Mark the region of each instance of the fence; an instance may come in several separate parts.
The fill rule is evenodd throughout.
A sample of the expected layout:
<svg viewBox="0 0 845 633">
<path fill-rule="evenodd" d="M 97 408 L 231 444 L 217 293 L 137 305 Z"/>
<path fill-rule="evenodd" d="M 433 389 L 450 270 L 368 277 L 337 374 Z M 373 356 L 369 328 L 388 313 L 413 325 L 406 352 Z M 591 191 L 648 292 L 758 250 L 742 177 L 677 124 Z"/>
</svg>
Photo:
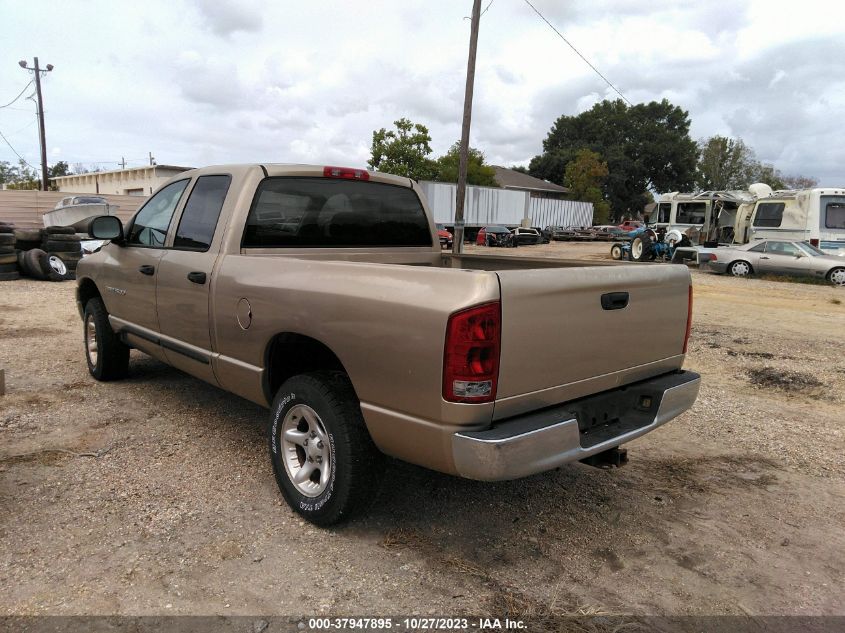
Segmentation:
<svg viewBox="0 0 845 633">
<path fill-rule="evenodd" d="M 75 194 L 64 192 L 29 190 L 0 190 L 0 221 L 12 223 L 19 228 L 43 228 L 42 214 L 53 209 L 58 201 L 73 195 L 89 195 L 87 194 Z M 95 194 L 104 198 L 111 204 L 118 205 L 117 215 L 123 222 L 127 221 L 147 198 L 142 196 L 110 195 Z"/>
<path fill-rule="evenodd" d="M 528 219 L 531 226 L 591 226 L 593 217 L 593 204 L 584 202 L 531 197 L 528 192 L 475 186 L 467 186 L 464 215 L 466 225 L 473 226 L 499 225 L 514 226 L 520 225 L 524 219 Z M 450 225 L 454 223 L 456 200 L 456 184 L 422 181 L 419 184 L 425 195 L 437 223 Z"/>
</svg>

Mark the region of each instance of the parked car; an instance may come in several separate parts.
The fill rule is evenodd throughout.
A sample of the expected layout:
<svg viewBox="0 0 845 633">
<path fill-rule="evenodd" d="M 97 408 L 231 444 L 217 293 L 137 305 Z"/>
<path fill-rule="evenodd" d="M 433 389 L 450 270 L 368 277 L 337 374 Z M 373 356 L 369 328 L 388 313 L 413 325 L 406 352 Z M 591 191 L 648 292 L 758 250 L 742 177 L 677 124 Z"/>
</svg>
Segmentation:
<svg viewBox="0 0 845 633">
<path fill-rule="evenodd" d="M 270 409 L 267 426 L 268 453 L 280 491 L 293 510 L 319 526 L 341 521 L 369 505 L 384 478 L 385 454 L 445 473 L 481 480 L 515 479 L 581 460 L 598 466 L 623 465 L 627 454 L 618 446 L 648 433 L 689 409 L 698 395 L 700 376 L 682 369 L 691 328 L 692 286 L 687 267 L 645 267 L 547 260 L 542 267 L 530 260 L 473 255 L 443 256 L 422 190 L 414 180 L 353 168 L 271 164 L 213 166 L 179 173 L 152 195 L 124 228 L 119 218 L 105 215 L 91 223 L 91 237 L 111 241 L 79 263 L 77 292 L 87 369 L 97 381 L 125 378 L 130 367 L 130 347 L 138 349 L 193 376 Z M 204 435 L 184 428 L 185 438 L 209 459 Z M 630 333 L 648 329 L 647 341 L 633 344 Z M 143 366 L 133 367 L 136 381 L 144 375 Z"/>
<path fill-rule="evenodd" d="M 516 241 L 518 245 L 533 245 L 543 243 L 543 238 L 539 232 L 535 229 L 518 227 L 511 231 L 513 239 Z"/>
<path fill-rule="evenodd" d="M 439 239 L 441 248 L 451 248 L 453 243 L 453 237 L 452 233 L 448 231 L 444 225 L 438 224 L 437 226 Z"/>
<path fill-rule="evenodd" d="M 616 226 L 610 225 L 599 225 L 592 228 L 595 239 L 606 241 L 614 241 L 622 239 L 625 237 L 626 231 Z"/>
<path fill-rule="evenodd" d="M 770 239 L 750 243 L 735 247 L 720 247 L 708 251 L 705 265 L 715 273 L 727 273 L 739 277 L 746 277 L 755 274 L 780 274 L 812 277 L 826 280 L 838 286 L 845 286 L 845 261 L 840 257 L 826 254 L 818 248 L 806 242 Z"/>
<path fill-rule="evenodd" d="M 557 226 L 548 226 L 544 229 L 544 233 L 548 236 L 550 240 L 563 241 L 574 239 L 575 235 L 575 231 L 567 227 Z"/>
<path fill-rule="evenodd" d="M 627 220 L 618 225 L 618 228 L 622 229 L 623 231 L 628 232 L 635 230 L 643 226 L 643 222 L 639 221 Z"/>
<path fill-rule="evenodd" d="M 481 228 L 476 237 L 476 244 L 493 247 L 508 247 L 517 246 L 517 242 L 514 240 L 510 230 L 503 226 L 491 226 Z"/>
</svg>

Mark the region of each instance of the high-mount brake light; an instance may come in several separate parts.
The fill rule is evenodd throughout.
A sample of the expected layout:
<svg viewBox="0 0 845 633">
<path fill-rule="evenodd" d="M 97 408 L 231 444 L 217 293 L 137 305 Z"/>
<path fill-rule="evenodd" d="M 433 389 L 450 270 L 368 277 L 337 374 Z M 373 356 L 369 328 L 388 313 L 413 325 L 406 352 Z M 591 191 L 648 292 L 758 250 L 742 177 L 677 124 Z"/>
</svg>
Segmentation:
<svg viewBox="0 0 845 633">
<path fill-rule="evenodd" d="M 325 166 L 323 170 L 323 176 L 327 178 L 347 179 L 369 181 L 369 173 L 365 170 L 347 167 Z"/>
<path fill-rule="evenodd" d="M 480 403 L 495 401 L 498 377 L 501 337 L 501 306 L 499 302 L 493 302 L 457 312 L 450 316 L 447 324 L 445 344 L 443 378 L 443 398 L 449 402 Z"/>
<path fill-rule="evenodd" d="M 693 290 L 692 285 L 689 286 L 688 303 L 688 315 L 685 335 L 683 347 L 683 354 L 687 354 L 688 344 L 691 332 L 693 309 Z"/>
</svg>

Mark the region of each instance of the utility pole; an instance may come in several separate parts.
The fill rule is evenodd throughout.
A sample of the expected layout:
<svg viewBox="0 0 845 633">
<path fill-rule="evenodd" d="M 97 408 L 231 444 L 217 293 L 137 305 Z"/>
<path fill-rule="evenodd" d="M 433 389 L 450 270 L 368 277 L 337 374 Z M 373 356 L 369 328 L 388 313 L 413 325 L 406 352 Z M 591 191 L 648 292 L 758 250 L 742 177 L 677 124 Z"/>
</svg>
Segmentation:
<svg viewBox="0 0 845 633">
<path fill-rule="evenodd" d="M 151 152 L 149 152 L 149 162 L 150 166 L 154 166 L 155 164 L 155 159 Z"/>
<path fill-rule="evenodd" d="M 53 64 L 47 64 L 46 69 L 40 69 L 38 57 L 34 57 L 34 67 L 29 67 L 24 59 L 19 62 L 19 66 L 34 73 L 35 79 L 37 98 L 37 105 L 39 124 L 42 179 L 42 190 L 47 191 L 49 188 L 49 184 L 47 168 L 46 145 L 44 117 L 42 92 L 41 87 L 41 75 L 53 70 Z"/>
<path fill-rule="evenodd" d="M 122 169 L 124 169 L 126 168 L 126 164 L 125 157 L 124 158 L 122 155 L 120 163 Z"/>
<path fill-rule="evenodd" d="M 453 254 L 459 254 L 463 252 L 464 229 L 464 208 L 466 193 L 466 182 L 468 163 L 468 155 L 476 56 L 478 32 L 479 28 L 481 0 L 473 0 L 473 5 L 471 19 L 471 29 L 466 82 L 464 107 L 460 148 L 459 170 L 456 197 L 455 232 L 453 239 Z"/>
</svg>

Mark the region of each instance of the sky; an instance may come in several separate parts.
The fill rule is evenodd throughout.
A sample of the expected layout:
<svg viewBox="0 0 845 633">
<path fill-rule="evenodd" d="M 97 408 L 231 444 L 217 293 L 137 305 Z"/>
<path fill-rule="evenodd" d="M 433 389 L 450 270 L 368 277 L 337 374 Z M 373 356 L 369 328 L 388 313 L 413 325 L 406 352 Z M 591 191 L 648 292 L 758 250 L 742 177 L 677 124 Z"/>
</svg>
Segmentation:
<svg viewBox="0 0 845 633">
<path fill-rule="evenodd" d="M 150 151 L 159 164 L 198 166 L 235 162 L 291 162 L 365 166 L 374 131 L 403 116 L 429 127 L 435 158 L 460 138 L 471 9 L 471 0 L 332 2 L 259 2 L 255 0 L 38 1 L 0 0 L 0 107 L 12 100 L 32 77 L 17 61 L 34 57 L 55 67 L 43 80 L 48 160 L 110 169 L 147 164 Z M 718 134 L 743 139 L 759 157 L 787 174 L 817 177 L 822 186 L 845 186 L 845 39 L 841 34 L 845 4 L 821 1 L 697 0 L 531 0 L 535 7 L 633 103 L 667 99 L 689 112 L 694 140 Z M 523 0 L 483 0 L 470 143 L 483 152 L 491 165 L 525 165 L 542 150 L 542 144 L 557 116 L 578 114 L 615 94 Z M 39 165 L 38 128 L 29 89 L 17 102 L 0 110 L 0 160 L 18 162 L 9 144 L 32 165 Z"/>
</svg>

